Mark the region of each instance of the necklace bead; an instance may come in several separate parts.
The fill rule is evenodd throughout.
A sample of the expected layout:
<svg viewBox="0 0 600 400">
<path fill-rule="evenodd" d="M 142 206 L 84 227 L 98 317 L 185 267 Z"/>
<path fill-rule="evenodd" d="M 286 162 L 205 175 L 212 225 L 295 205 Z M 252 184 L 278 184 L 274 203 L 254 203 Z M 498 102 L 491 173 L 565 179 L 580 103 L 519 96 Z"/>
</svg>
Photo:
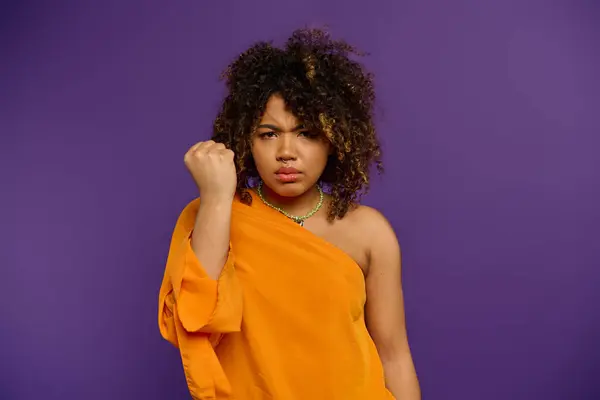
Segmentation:
<svg viewBox="0 0 600 400">
<path fill-rule="evenodd" d="M 320 196 L 319 200 L 317 204 L 310 212 L 303 216 L 295 216 L 288 213 L 280 207 L 274 205 L 267 201 L 264 196 L 262 191 L 263 183 L 264 182 L 260 181 L 257 188 L 257 192 L 261 200 L 264 204 L 277 211 L 289 218 L 300 225 L 300 226 L 304 226 L 304 221 L 314 215 L 321 207 L 323 203 L 324 198 L 324 194 L 322 189 L 318 184 L 317 187 Z"/>
</svg>

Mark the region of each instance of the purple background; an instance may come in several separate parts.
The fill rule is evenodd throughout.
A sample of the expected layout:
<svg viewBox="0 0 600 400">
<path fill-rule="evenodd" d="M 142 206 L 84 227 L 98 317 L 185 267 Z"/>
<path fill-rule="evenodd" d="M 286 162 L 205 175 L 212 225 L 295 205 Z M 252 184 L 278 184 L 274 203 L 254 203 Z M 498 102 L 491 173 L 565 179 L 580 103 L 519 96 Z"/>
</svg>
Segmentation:
<svg viewBox="0 0 600 400">
<path fill-rule="evenodd" d="M 361 1 L 357 0 L 251 1 L 162 1 L 104 1 L 4 2 L 0 14 L 2 188 L 3 235 L 1 292 L 0 399 L 188 399 L 178 352 L 160 338 L 157 326 L 157 295 L 174 220 L 196 191 L 181 162 L 188 146 L 207 137 L 224 88 L 216 79 L 221 69 L 251 42 L 261 39 L 282 39 L 296 27 L 328 24 L 336 36 L 342 36 L 372 54 L 365 62 L 376 75 L 379 96 L 378 122 L 384 145 L 387 174 L 377 181 L 365 202 L 381 209 L 395 226 L 403 249 L 407 317 L 411 343 L 425 400 L 600 399 L 600 187 L 600 56 L 600 7 L 593 1 L 532 2 L 528 1 Z"/>
</svg>

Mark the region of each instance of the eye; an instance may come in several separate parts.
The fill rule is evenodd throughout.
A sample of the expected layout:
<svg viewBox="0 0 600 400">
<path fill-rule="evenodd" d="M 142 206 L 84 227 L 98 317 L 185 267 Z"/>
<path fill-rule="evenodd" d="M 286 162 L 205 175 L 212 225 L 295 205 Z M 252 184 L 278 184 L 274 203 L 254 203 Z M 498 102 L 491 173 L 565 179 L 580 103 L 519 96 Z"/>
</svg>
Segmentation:
<svg viewBox="0 0 600 400">
<path fill-rule="evenodd" d="M 302 136 L 303 136 L 309 139 L 315 139 L 319 137 L 319 136 L 320 135 L 313 132 L 307 131 L 303 131 L 298 134 Z"/>
<path fill-rule="evenodd" d="M 272 131 L 267 131 L 269 132 L 264 132 L 259 134 L 259 137 L 262 138 L 271 138 L 276 137 L 276 133 Z"/>
</svg>

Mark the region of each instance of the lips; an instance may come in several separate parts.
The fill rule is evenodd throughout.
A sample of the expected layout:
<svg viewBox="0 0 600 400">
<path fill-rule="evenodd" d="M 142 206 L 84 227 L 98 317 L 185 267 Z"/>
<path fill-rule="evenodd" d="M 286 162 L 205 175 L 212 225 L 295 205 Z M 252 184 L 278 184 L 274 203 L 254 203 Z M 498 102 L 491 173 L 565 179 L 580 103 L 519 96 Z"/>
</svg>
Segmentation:
<svg viewBox="0 0 600 400">
<path fill-rule="evenodd" d="M 282 167 L 275 172 L 276 176 L 279 181 L 285 183 L 292 183 L 296 181 L 300 173 L 297 169 L 290 167 Z"/>
<path fill-rule="evenodd" d="M 299 172 L 297 169 L 289 167 L 282 167 L 276 171 L 276 174 L 281 175 L 287 175 L 298 174 Z"/>
</svg>

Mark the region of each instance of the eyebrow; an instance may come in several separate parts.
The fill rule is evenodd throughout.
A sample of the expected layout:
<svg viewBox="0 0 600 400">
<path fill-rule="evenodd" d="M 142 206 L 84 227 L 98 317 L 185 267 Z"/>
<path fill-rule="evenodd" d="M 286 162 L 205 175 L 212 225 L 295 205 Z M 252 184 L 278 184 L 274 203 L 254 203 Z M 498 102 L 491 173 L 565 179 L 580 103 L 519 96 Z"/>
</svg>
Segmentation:
<svg viewBox="0 0 600 400">
<path fill-rule="evenodd" d="M 268 124 L 262 124 L 257 127 L 260 128 L 270 129 L 274 131 L 280 132 L 282 129 L 274 125 Z M 297 131 L 305 128 L 303 124 L 297 126 L 291 131 Z"/>
</svg>

